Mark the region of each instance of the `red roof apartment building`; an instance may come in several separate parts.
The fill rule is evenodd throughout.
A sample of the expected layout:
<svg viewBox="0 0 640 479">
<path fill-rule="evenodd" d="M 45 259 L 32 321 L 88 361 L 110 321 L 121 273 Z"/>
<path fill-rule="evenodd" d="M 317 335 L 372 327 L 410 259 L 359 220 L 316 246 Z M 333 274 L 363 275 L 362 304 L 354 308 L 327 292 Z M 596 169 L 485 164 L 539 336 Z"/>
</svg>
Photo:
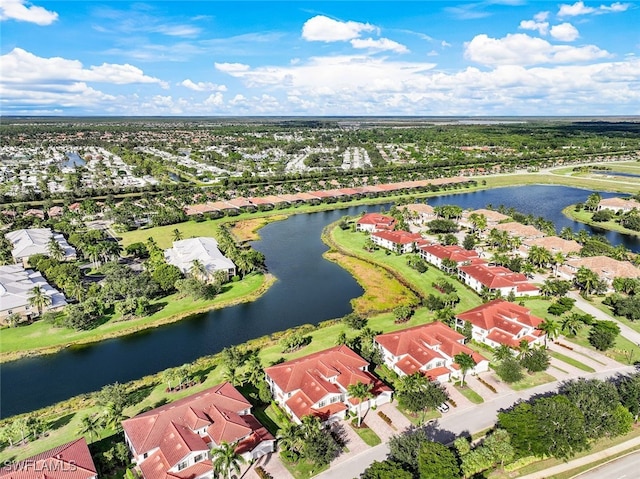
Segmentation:
<svg viewBox="0 0 640 479">
<path fill-rule="evenodd" d="M 401 231 L 379 231 L 371 233 L 371 240 L 377 245 L 383 248 L 399 253 L 407 253 L 414 252 L 418 246 L 428 243 L 420 234 Z"/>
<path fill-rule="evenodd" d="M 474 264 L 458 267 L 458 275 L 461 281 L 480 294 L 484 287 L 491 294 L 499 292 L 503 296 L 507 296 L 512 292 L 516 297 L 527 296 L 533 296 L 541 294 L 539 288 L 533 284 L 528 282 L 528 278 L 523 273 L 516 273 L 502 266 L 491 266 L 487 264 L 474 263 Z"/>
<path fill-rule="evenodd" d="M 96 479 L 98 474 L 86 442 L 84 438 L 80 438 L 24 460 L 3 466 L 0 470 L 0 479 Z"/>
<path fill-rule="evenodd" d="M 219 446 L 222 442 L 236 443 L 236 452 L 248 460 L 257 459 L 263 455 L 274 451 L 275 439 L 251 413 L 251 405 L 232 384 L 226 382 L 195 394 L 133 417 L 122 422 L 126 442 L 133 455 L 133 459 L 144 479 L 180 479 L 209 478 L 213 477 L 213 469 L 209 454 L 211 449 Z"/>
<path fill-rule="evenodd" d="M 504 345 L 517 348 L 523 339 L 532 344 L 538 344 L 542 342 L 544 337 L 544 332 L 536 329 L 544 319 L 531 315 L 529 309 L 501 299 L 497 299 L 456 315 L 456 327 L 463 328 L 466 321 L 472 324 L 472 338 L 493 347 Z"/>
<path fill-rule="evenodd" d="M 457 245 L 446 245 L 434 244 L 419 247 L 419 254 L 424 260 L 442 269 L 442 261 L 446 259 L 449 260 L 454 261 L 459 265 L 479 259 L 478 251 L 472 250 L 467 250 Z"/>
<path fill-rule="evenodd" d="M 375 343 L 380 350 L 387 366 L 401 376 L 410 375 L 416 372 L 421 372 L 432 380 L 447 381 L 451 378 L 458 378 L 460 374 L 459 366 L 455 363 L 454 358 L 456 354 L 465 353 L 471 355 L 476 363 L 473 373 L 487 372 L 489 365 L 489 361 L 481 355 L 468 347 L 464 343 L 465 337 L 441 322 L 435 322 L 399 331 L 378 335 L 375 339 Z"/>
<path fill-rule="evenodd" d="M 393 230 L 396 224 L 396 221 L 393 217 L 376 213 L 369 213 L 362 216 L 356 223 L 356 231 L 364 231 L 372 233 L 378 231 L 389 231 Z"/>
<path fill-rule="evenodd" d="M 350 398 L 347 389 L 349 385 L 354 385 L 359 382 L 372 385 L 373 398 L 367 401 L 369 406 L 379 405 L 390 402 L 393 391 L 367 370 L 369 363 L 344 344 L 300 358 L 269 367 L 265 369 L 266 379 L 275 400 L 290 414 L 294 421 L 300 423 L 303 417 L 309 415 L 317 416 L 324 422 L 332 422 L 344 418 L 348 410 L 356 412 L 359 403 L 357 399 Z"/>
</svg>

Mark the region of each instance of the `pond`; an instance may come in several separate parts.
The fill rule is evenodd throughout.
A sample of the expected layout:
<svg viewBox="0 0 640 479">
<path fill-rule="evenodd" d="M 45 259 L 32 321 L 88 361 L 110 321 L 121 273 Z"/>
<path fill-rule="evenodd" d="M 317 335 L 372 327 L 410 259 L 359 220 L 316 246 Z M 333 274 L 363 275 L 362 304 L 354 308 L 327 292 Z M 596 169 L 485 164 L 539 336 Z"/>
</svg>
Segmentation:
<svg viewBox="0 0 640 479">
<path fill-rule="evenodd" d="M 62 167 L 67 168 L 74 168 L 78 166 L 83 166 L 87 163 L 79 156 L 77 152 L 66 152 L 67 161 L 63 162 Z"/>
<path fill-rule="evenodd" d="M 351 312 L 350 300 L 362 294 L 362 289 L 347 271 L 321 257 L 327 248 L 320 238 L 323 227 L 343 216 L 389 208 L 391 204 L 351 207 L 316 213 L 294 215 L 285 220 L 267 225 L 260 232 L 262 239 L 253 245 L 265 254 L 268 268 L 279 280 L 257 301 L 198 315 L 176 323 L 152 329 L 133 335 L 79 348 L 69 348 L 52 355 L 30 358 L 3 364 L 0 371 L 2 418 L 37 409 L 82 393 L 97 390 L 106 384 L 124 382 L 192 361 L 198 357 L 219 352 L 225 347 L 299 325 L 340 317 Z M 490 203 L 495 207 L 501 204 L 554 221 L 558 227 L 569 226 L 575 229 L 588 227 L 565 218 L 560 212 L 566 205 L 585 200 L 591 191 L 565 187 L 532 185 L 434 197 L 428 200 L 430 205 L 457 204 L 465 208 L 481 208 Z M 640 239 L 614 233 L 606 236 L 616 245 L 621 242 L 634 251 L 640 251 Z M 602 192 L 603 197 L 615 196 Z"/>
</svg>

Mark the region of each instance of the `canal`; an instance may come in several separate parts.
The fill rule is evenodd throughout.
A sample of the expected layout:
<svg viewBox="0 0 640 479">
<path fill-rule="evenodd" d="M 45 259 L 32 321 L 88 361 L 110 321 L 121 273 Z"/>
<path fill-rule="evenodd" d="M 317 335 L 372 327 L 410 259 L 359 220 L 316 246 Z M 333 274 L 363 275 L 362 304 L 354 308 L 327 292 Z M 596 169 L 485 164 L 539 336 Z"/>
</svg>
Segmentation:
<svg viewBox="0 0 640 479">
<path fill-rule="evenodd" d="M 362 289 L 347 271 L 321 257 L 327 248 L 320 238 L 323 227 L 343 216 L 389 208 L 390 204 L 369 206 L 356 206 L 317 213 L 293 215 L 286 220 L 269 224 L 260 230 L 261 240 L 253 245 L 265 255 L 268 268 L 279 280 L 257 301 L 197 315 L 181 321 L 128 336 L 81 347 L 70 347 L 56 354 L 24 359 L 0 366 L 0 416 L 5 417 L 37 409 L 82 393 L 93 391 L 113 382 L 124 382 L 192 361 L 198 357 L 219 352 L 225 347 L 299 325 L 343 316 L 351 311 L 350 300 L 362 294 Z M 512 207 L 526 214 L 542 216 L 556 224 L 558 232 L 564 226 L 595 231 L 589 227 L 566 218 L 560 212 L 566 205 L 585 201 L 591 191 L 565 187 L 532 185 L 444 195 L 427 199 L 430 205 L 457 204 L 465 208 L 482 208 L 487 205 Z M 606 235 L 613 244 L 622 244 L 633 251 L 640 252 L 640 239 L 607 231 Z M 604 198 L 615 194 L 601 193 Z"/>
</svg>

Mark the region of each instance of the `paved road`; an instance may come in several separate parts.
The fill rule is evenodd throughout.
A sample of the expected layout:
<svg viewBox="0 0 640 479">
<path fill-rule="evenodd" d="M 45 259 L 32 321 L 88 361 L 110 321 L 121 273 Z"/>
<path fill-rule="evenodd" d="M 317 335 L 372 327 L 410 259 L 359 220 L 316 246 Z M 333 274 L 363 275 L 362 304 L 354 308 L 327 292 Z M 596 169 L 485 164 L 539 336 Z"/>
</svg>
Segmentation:
<svg viewBox="0 0 640 479">
<path fill-rule="evenodd" d="M 526 400 L 535 395 L 557 390 L 559 380 L 523 391 L 514 391 L 508 394 L 472 407 L 461 410 L 452 410 L 437 421 L 426 426 L 431 433 L 433 440 L 447 444 L 460 435 L 470 435 L 491 427 L 496 423 L 498 411 L 509 407 L 521 399 Z M 365 451 L 317 476 L 322 479 L 350 479 L 358 477 L 374 460 L 382 461 L 387 457 L 388 447 L 385 443 Z M 619 374 L 626 374 L 635 372 L 635 368 L 631 366 L 621 366 L 600 372 L 581 375 L 580 377 L 604 379 Z"/>
<path fill-rule="evenodd" d="M 637 452 L 618 459 L 595 469 L 576 476 L 576 479 L 631 479 L 638 476 L 638 466 L 640 459 L 640 452 Z"/>
</svg>

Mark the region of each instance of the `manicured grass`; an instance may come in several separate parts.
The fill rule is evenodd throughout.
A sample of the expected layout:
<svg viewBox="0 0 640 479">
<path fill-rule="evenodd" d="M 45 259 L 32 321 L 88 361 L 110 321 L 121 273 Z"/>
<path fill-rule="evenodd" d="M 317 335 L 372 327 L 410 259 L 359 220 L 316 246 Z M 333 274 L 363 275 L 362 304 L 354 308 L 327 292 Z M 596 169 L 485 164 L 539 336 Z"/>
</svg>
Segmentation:
<svg viewBox="0 0 640 479">
<path fill-rule="evenodd" d="M 545 372 L 537 372 L 533 374 L 525 373 L 525 377 L 521 380 L 517 382 L 510 384 L 510 387 L 516 391 L 520 391 L 551 382 L 556 381 L 556 378 Z"/>
<path fill-rule="evenodd" d="M 231 282 L 225 285 L 222 292 L 213 299 L 195 301 L 190 298 L 180 298 L 175 294 L 150 301 L 151 307 L 159 310 L 150 316 L 126 321 L 118 321 L 119 317 L 115 314 L 108 321 L 93 329 L 84 331 L 77 331 L 66 328 L 56 328 L 51 324 L 41 321 L 37 321 L 30 325 L 2 329 L 2 361 L 14 359 L 27 352 L 31 354 L 35 351 L 65 347 L 71 344 L 84 344 L 133 333 L 150 327 L 175 321 L 191 315 L 255 299 L 262 294 L 273 281 L 271 276 L 266 277 L 261 274 L 252 274 L 237 282 Z"/>
<path fill-rule="evenodd" d="M 605 296 L 591 296 L 588 301 L 595 307 L 596 307 L 603 312 L 632 329 L 640 333 L 640 321 L 632 321 L 624 317 L 620 316 L 616 316 L 611 309 L 611 308 L 601 303 L 605 298 Z"/>
<path fill-rule="evenodd" d="M 408 411 L 404 409 L 397 405 L 397 408 L 413 425 L 418 426 L 425 424 L 429 421 L 434 419 L 438 419 L 442 417 L 441 413 L 434 409 L 429 410 L 421 412 L 415 414 Z"/>
<path fill-rule="evenodd" d="M 627 450 L 590 463 L 570 470 L 563 473 L 558 474 L 554 475 L 554 479 L 570 479 L 574 478 L 580 474 L 595 468 L 601 465 L 616 459 L 630 454 L 634 452 L 640 451 L 640 445 L 635 447 Z"/>
<path fill-rule="evenodd" d="M 575 367 L 589 373 L 595 372 L 595 370 L 589 366 L 570 357 L 564 355 L 560 353 L 554 351 L 550 351 L 549 354 L 550 356 L 559 360 Z"/>
<path fill-rule="evenodd" d="M 615 221 L 618 217 L 614 215 L 611 220 L 603 222 L 597 222 L 592 220 L 593 212 L 591 211 L 582 210 L 577 212 L 575 210 L 575 205 L 569 205 L 562 210 L 562 213 L 569 218 L 579 222 L 598 227 L 604 229 L 614 231 L 633 236 L 640 236 L 640 232 L 629 229 L 624 227 Z"/>
<path fill-rule="evenodd" d="M 462 387 L 455 383 L 455 388 L 464 396 L 470 401 L 475 404 L 480 404 L 484 402 L 483 398 L 481 396 L 468 386 Z"/>
<path fill-rule="evenodd" d="M 360 428 L 350 425 L 350 426 L 358 435 L 368 446 L 373 447 L 379 445 L 382 441 L 380 438 L 373 430 L 366 426 Z"/>
<path fill-rule="evenodd" d="M 304 479 L 309 478 L 322 472 L 328 469 L 329 465 L 320 467 L 313 463 L 309 462 L 305 460 L 301 460 L 295 463 L 292 463 L 285 459 L 281 455 L 281 460 L 283 464 L 290 473 L 295 479 Z"/>
<path fill-rule="evenodd" d="M 640 359 L 640 347 L 622 336 L 618 335 L 612 348 L 606 351 L 598 351 L 599 354 L 602 354 L 622 364 L 633 364 L 633 362 Z M 568 337 L 569 340 L 591 350 L 596 351 L 591 345 L 588 340 L 589 327 L 583 327 L 575 337 Z M 631 355 L 631 361 L 628 360 Z"/>
</svg>

